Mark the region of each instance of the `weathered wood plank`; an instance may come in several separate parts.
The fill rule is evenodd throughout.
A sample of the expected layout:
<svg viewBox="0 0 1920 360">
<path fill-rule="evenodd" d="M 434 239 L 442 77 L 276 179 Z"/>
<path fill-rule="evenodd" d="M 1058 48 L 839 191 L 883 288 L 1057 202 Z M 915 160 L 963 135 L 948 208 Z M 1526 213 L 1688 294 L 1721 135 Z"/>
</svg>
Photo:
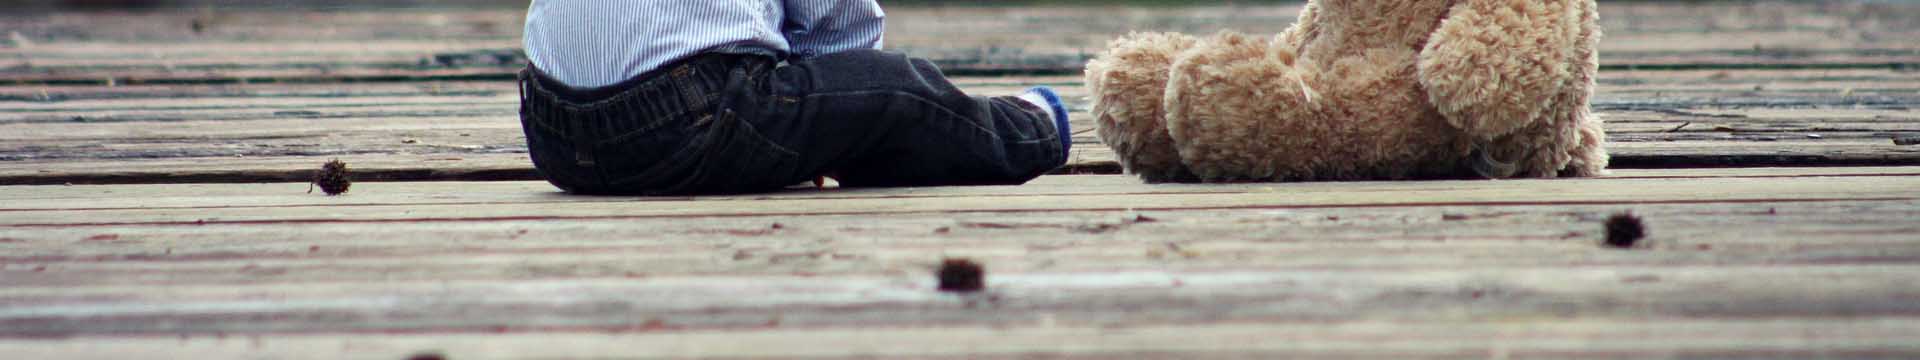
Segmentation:
<svg viewBox="0 0 1920 360">
<path fill-rule="evenodd" d="M 1899 316 L 1865 319 L 1824 319 L 1787 322 L 1770 319 L 1733 320 L 1707 319 L 1650 322 L 1639 319 L 1584 319 L 1553 321 L 1443 321 L 1412 323 L 1379 322 L 1128 326 L 1069 326 L 825 329 L 742 331 L 658 331 L 546 333 L 529 334 L 509 328 L 502 334 L 400 334 L 148 337 L 83 338 L 45 341 L 0 340 L 0 348 L 31 358 L 106 359 L 172 354 L 227 358 L 252 357 L 339 359 L 389 359 L 436 353 L 448 358 L 795 358 L 818 359 L 900 358 L 933 359 L 1099 359 L 1134 358 L 1233 359 L 1274 358 L 1369 358 L 1394 359 L 1463 358 L 1561 358 L 1604 359 L 1700 358 L 1901 358 L 1920 354 L 1911 335 L 1920 319 Z M 1036 317 L 1028 323 L 1045 324 L 1045 317 Z"/>
<path fill-rule="evenodd" d="M 326 139 L 360 139 L 357 145 L 321 144 L 295 137 L 260 137 L 217 140 L 206 138 L 166 138 L 117 146 L 60 144 L 22 146 L 5 168 L 0 168 L 0 184 L 111 184 L 115 183 L 304 181 L 320 163 L 337 158 L 352 164 L 356 178 L 365 181 L 484 180 L 538 180 L 522 150 L 511 144 L 473 143 L 488 136 L 461 137 L 434 130 L 416 132 L 346 136 L 309 135 Z M 1920 164 L 1920 148 L 1894 145 L 1891 134 L 1904 132 L 1877 132 L 1855 136 L 1825 132 L 1808 132 L 1824 138 L 1806 139 L 1805 134 L 1739 133 L 1621 135 L 1612 146 L 1614 168 L 1668 168 L 1712 166 L 1884 166 Z M 1121 171 L 1111 152 L 1097 146 L 1090 134 L 1082 134 L 1067 166 L 1056 172 L 1109 174 Z M 493 135 L 512 136 L 518 130 L 496 129 Z M 37 160 L 43 152 L 57 155 Z"/>
<path fill-rule="evenodd" d="M 16 186 L 0 192 L 0 211 L 13 211 L 76 208 L 154 207 L 183 206 L 176 201 L 207 203 L 221 197 L 259 198 L 246 202 L 297 205 L 426 204 L 438 199 L 449 202 L 544 202 L 555 201 L 630 202 L 637 198 L 585 196 L 548 196 L 557 189 L 536 181 L 515 182 L 420 182 L 400 184 L 368 184 L 382 189 L 378 197 L 347 197 L 308 196 L 305 183 L 248 184 L 176 184 L 65 186 Z M 1266 191 L 1273 186 L 1333 186 L 1338 184 L 1293 183 L 1279 184 L 1164 184 L 1145 186 L 1137 179 L 1126 176 L 1089 175 L 1085 176 L 1045 176 L 1019 186 L 968 186 L 876 189 L 838 188 L 815 191 L 805 189 L 765 194 L 664 197 L 677 200 L 698 199 L 712 200 L 901 197 L 969 197 L 995 195 L 1065 195 L 1078 194 L 1224 192 Z M 1920 167 L 1796 167 L 1776 168 L 1616 169 L 1602 179 L 1617 180 L 1673 179 L 1760 179 L 1826 177 L 1895 177 L 1920 176 Z M 90 204 L 86 206 L 74 206 L 76 202 Z M 1445 182 L 1410 182 L 1414 184 Z"/>
<path fill-rule="evenodd" d="M 1645 71 L 1610 70 L 1599 72 L 1597 93 L 1603 97 L 1691 99 L 1697 97 L 1729 97 L 1737 95 L 1784 96 L 1843 95 L 1850 89 L 1855 100 L 1870 101 L 1875 96 L 1920 96 L 1920 72 L 1865 69 L 1821 69 L 1817 70 L 1691 70 Z M 91 103 L 79 100 L 115 100 L 192 98 L 213 101 L 229 98 L 350 98 L 373 99 L 427 96 L 456 97 L 488 97 L 514 93 L 511 81 L 437 81 L 417 83 L 364 83 L 342 84 L 266 83 L 218 85 L 199 84 L 177 85 L 121 85 L 113 87 L 69 85 L 0 86 L 0 100 L 18 101 L 21 107 L 41 105 L 40 109 L 81 108 L 110 104 L 129 104 L 133 102 L 111 102 Z M 1078 75 L 1049 76 L 957 77 L 951 79 L 964 87 L 984 89 L 1014 88 L 1035 84 L 1070 85 L 1080 82 Z"/>
<path fill-rule="evenodd" d="M 9 353 L 108 357 L 122 352 L 389 357 L 429 351 L 455 356 L 513 356 L 536 338 L 564 353 L 601 339 L 629 344 L 615 353 L 636 356 L 1082 356 L 1086 357 L 1461 356 L 1637 357 L 1691 355 L 1898 356 L 1918 351 L 1907 318 L 1920 313 L 1914 216 L 1920 215 L 1920 167 L 1866 168 L 1629 170 L 1605 179 L 1204 185 L 1143 185 L 1123 176 L 1049 176 L 1030 186 L 808 191 L 746 196 L 651 199 L 558 196 L 538 183 L 370 183 L 343 198 L 301 194 L 295 184 L 149 185 L 0 187 L 0 342 Z M 929 266 L 941 256 L 967 256 L 989 264 L 989 292 L 964 297 L 935 291 Z M 1637 250 L 1609 250 L 1598 246 L 1600 218 L 1623 210 L 1642 215 L 1653 235 Z M 807 346 L 774 354 L 737 346 L 860 335 L 877 328 L 905 347 Z M 995 344 L 945 347 L 957 338 Z M 677 343 L 688 347 L 634 347 L 647 342 Z M 1211 341 L 1236 335 L 1266 341 Z"/>
<path fill-rule="evenodd" d="M 517 6 L 431 9 L 332 9 L 316 12 L 258 9 L 159 11 L 147 13 L 63 13 L 56 17 L 30 11 L 0 18 L 0 28 L 21 34 L 0 48 L 0 83 L 117 83 L 316 81 L 384 81 L 457 78 L 506 79 L 525 59 L 515 50 L 523 10 Z M 1906 40 L 1920 35 L 1920 11 L 1911 3 L 1818 2 L 1694 3 L 1610 3 L 1600 8 L 1608 36 L 1602 41 L 1602 63 L 1610 69 L 1723 67 L 1910 68 L 1920 63 L 1920 48 Z M 1298 4 L 1184 7 L 1062 7 L 1003 9 L 974 7 L 896 7 L 889 10 L 889 46 L 932 59 L 956 73 L 1048 72 L 1073 73 L 1110 39 L 1130 31 L 1179 31 L 1204 34 L 1227 28 L 1261 34 L 1277 32 L 1292 23 Z"/>
<path fill-rule="evenodd" d="M 528 215 L 559 218 L 658 218 L 761 215 L 834 215 L 1096 210 L 1117 208 L 1154 209 L 1300 208 L 1335 206 L 1482 203 L 1488 204 L 1635 203 L 1740 201 L 1806 201 L 1861 198 L 1908 199 L 1911 189 L 1920 188 L 1920 176 L 1886 176 L 1882 177 L 1800 177 L 1757 181 L 1735 178 L 1705 178 L 1676 181 L 1665 179 L 1612 179 L 1602 178 L 1543 180 L 1379 182 L 1203 185 L 1182 185 L 1218 190 L 1200 193 L 1113 195 L 1019 195 L 988 197 L 959 197 L 933 204 L 885 198 L 831 198 L 818 200 L 766 201 L 782 199 L 772 195 L 704 201 L 693 198 L 644 198 L 634 206 L 624 203 L 489 203 L 450 205 L 363 206 L 350 213 L 315 214 L 309 208 L 284 208 L 244 203 L 226 203 L 227 207 L 33 211 L 13 214 L 0 221 L 0 227 L 55 227 L 71 225 L 249 223 L 300 221 L 357 222 L 412 221 L 406 219 L 433 219 L 451 221 L 511 220 Z M 360 190 L 377 195 L 379 186 L 405 186 L 373 183 Z M 29 187 L 19 187 L 9 191 L 28 191 Z M 561 196 L 549 193 L 531 196 Z"/>
<path fill-rule="evenodd" d="M 1920 212 L 1920 202 L 1889 200 L 1680 204 L 1454 205 L 1379 207 L 1354 206 L 1289 209 L 1107 210 L 872 216 L 748 216 L 665 219 L 581 219 L 551 218 L 485 221 L 386 222 L 375 225 L 347 223 L 157 224 L 8 228 L 0 269 L 11 271 L 0 304 L 56 304 L 62 300 L 167 289 L 176 294 L 242 288 L 265 292 L 302 288 L 315 294 L 339 293 L 373 277 L 387 281 L 453 281 L 482 282 L 675 277 L 822 276 L 919 276 L 940 256 L 965 256 L 990 264 L 993 273 L 1126 271 L 1133 268 L 1172 271 L 1412 271 L 1420 269 L 1486 270 L 1539 268 L 1624 269 L 1791 267 L 1911 264 L 1920 260 L 1920 248 L 1911 235 L 1920 229 L 1909 220 Z M 1653 233 L 1639 251 L 1602 252 L 1600 219 L 1623 210 L 1642 216 Z"/>
<path fill-rule="evenodd" d="M 1636 270 L 1555 267 L 1457 270 L 1438 268 L 1374 271 L 1170 271 L 1146 269 L 1090 272 L 1011 273 L 996 277 L 992 290 L 973 298 L 934 291 L 934 280 L 924 273 L 883 276 L 727 276 L 573 280 L 557 279 L 511 283 L 456 281 L 363 284 L 360 288 L 321 286 L 313 290 L 166 295 L 86 301 L 77 299 L 37 304 L 14 304 L 0 313 L 0 338 L 58 338 L 80 336 L 276 335 L 382 333 L 473 333 L 522 331 L 611 333 L 783 329 L 988 327 L 1025 328 L 1048 316 L 1057 327 L 1116 326 L 1345 323 L 1388 318 L 1397 323 L 1500 321 L 1548 323 L 1572 319 L 1637 319 L 1650 322 L 1690 319 L 1755 319 L 1911 317 L 1920 310 L 1910 265 L 1833 266 L 1801 267 L 1667 267 Z"/>
<path fill-rule="evenodd" d="M 400 358 L 423 353 L 452 357 L 993 358 L 1508 358 L 1920 358 L 1920 236 L 1920 167 L 1624 169 L 1604 178 L 1557 180 L 1146 185 L 1126 176 L 1046 176 L 1026 186 L 877 189 L 804 189 L 757 195 L 648 198 L 564 196 L 541 182 L 363 182 L 340 198 L 305 193 L 303 183 L 4 187 L 27 182 L 298 181 L 324 158 L 345 158 L 368 179 L 531 179 L 514 120 L 512 86 L 501 80 L 516 64 L 517 7 L 441 10 L 352 9 L 302 12 L 254 9 L 105 14 L 0 14 L 0 82 L 179 82 L 185 85 L 89 86 L 0 86 L 0 351 L 21 358 L 233 357 Z M 1895 146 L 1887 138 L 1920 132 L 1920 75 L 1904 70 L 1920 62 L 1920 12 L 1900 3 L 1822 1 L 1729 3 L 1607 3 L 1607 58 L 1595 107 L 1608 119 L 1618 167 L 1920 164 L 1920 148 Z M 1132 29 L 1206 32 L 1228 27 L 1269 33 L 1287 25 L 1297 7 L 1264 5 L 1191 8 L 891 8 L 889 43 L 966 72 L 1070 72 L 1106 39 Z M 989 290 L 969 296 L 936 292 L 930 268 L 943 256 L 965 256 L 987 264 Z M 1084 91 L 1075 76 L 959 79 L 970 92 L 1003 93 L 1035 84 L 1055 85 L 1078 103 Z M 1640 215 L 1652 234 L 1631 251 L 1602 248 L 1602 219 L 1620 211 Z M 1083 131 L 1072 171 L 1115 171 L 1111 156 Z"/>
</svg>

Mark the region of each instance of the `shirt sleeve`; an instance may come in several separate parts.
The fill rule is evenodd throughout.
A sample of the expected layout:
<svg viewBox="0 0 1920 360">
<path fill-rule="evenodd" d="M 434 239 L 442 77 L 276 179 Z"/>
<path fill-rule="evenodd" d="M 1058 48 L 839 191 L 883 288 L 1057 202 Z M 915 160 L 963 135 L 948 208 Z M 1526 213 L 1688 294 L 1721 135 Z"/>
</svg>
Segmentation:
<svg viewBox="0 0 1920 360">
<path fill-rule="evenodd" d="M 879 49 L 883 44 L 885 15 L 876 0 L 785 0 L 784 4 L 785 16 L 782 26 L 782 32 L 790 46 L 793 55 L 802 58 L 855 49 Z"/>
</svg>

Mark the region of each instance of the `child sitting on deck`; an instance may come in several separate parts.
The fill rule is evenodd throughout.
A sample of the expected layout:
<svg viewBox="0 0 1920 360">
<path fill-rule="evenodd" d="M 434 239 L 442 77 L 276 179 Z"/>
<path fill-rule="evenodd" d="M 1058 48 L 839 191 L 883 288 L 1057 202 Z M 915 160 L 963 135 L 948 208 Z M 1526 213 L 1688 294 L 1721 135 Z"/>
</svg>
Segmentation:
<svg viewBox="0 0 1920 360">
<path fill-rule="evenodd" d="M 884 14 L 875 0 L 746 0 L 724 1 L 645 0 L 533 0 L 526 19 L 525 48 L 531 64 L 521 75 L 521 118 L 533 164 L 551 183 L 572 194 L 688 194 L 769 191 L 831 174 L 844 186 L 908 186 L 1022 183 L 1064 164 L 1070 141 L 1066 111 L 1053 91 L 1039 86 L 1017 96 L 973 97 L 958 90 L 928 61 L 880 51 Z"/>
</svg>

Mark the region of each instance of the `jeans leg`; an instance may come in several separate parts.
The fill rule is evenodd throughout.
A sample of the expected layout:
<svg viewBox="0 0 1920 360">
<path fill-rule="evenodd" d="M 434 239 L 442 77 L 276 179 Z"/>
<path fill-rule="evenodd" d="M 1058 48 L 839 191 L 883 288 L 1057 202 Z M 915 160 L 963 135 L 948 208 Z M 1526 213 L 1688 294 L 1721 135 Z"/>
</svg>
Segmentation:
<svg viewBox="0 0 1920 360">
<path fill-rule="evenodd" d="M 761 133 L 800 154 L 801 167 L 831 173 L 845 186 L 906 186 L 1020 184 L 1064 164 L 1065 158 L 1052 122 L 1041 110 L 1021 106 L 1016 99 L 969 96 L 953 86 L 933 64 L 898 54 L 871 50 L 858 50 L 799 60 L 776 70 L 770 80 L 773 104 L 767 116 L 758 117 Z"/>
</svg>

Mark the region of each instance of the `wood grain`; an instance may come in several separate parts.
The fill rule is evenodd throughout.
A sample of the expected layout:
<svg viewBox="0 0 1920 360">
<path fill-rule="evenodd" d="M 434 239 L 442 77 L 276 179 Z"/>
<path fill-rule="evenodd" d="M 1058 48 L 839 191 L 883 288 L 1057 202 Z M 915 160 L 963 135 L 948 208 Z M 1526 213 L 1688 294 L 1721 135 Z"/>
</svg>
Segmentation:
<svg viewBox="0 0 1920 360">
<path fill-rule="evenodd" d="M 1917 358 L 1920 343 L 1920 148 L 1892 141 L 1920 134 L 1920 5 L 1896 2 L 1761 1 L 1753 2 L 1605 2 L 1606 37 L 1594 107 L 1607 121 L 1614 173 L 1588 179 L 1148 185 L 1124 174 L 1076 111 L 1076 152 L 1063 172 L 1019 186 L 864 189 L 801 187 L 762 195 L 582 198 L 534 180 L 518 125 L 510 73 L 525 63 L 517 48 L 522 3 L 418 8 L 392 4 L 321 7 L 216 6 L 64 13 L 31 6 L 0 14 L 0 352 L 21 359 L 224 358 L 1072 358 Z M 1297 4 L 1221 6 L 889 7 L 889 46 L 938 61 L 971 94 L 1000 94 L 1048 84 L 1085 109 L 1078 67 L 1108 39 L 1133 30 L 1272 33 L 1292 23 Z M 986 292 L 939 293 L 932 270 L 947 256 L 986 264 Z M 361 180 L 344 196 L 313 195 L 302 182 L 322 161 L 347 161 Z M 1625 212 L 1639 217 L 1648 235 L 1629 249 L 1605 248 L 1605 219 Z"/>
<path fill-rule="evenodd" d="M 1088 357 L 1403 357 L 1518 356 L 1601 358 L 1720 356 L 1901 357 L 1916 352 L 1910 318 L 1920 315 L 1914 216 L 1920 215 L 1920 167 L 1627 170 L 1603 179 L 1206 185 L 1146 185 L 1124 176 L 1048 176 L 1027 186 L 809 190 L 749 196 L 644 198 L 558 196 L 540 182 L 370 183 L 341 198 L 304 194 L 297 184 L 0 186 L 0 348 L 12 354 L 106 359 L 135 352 L 232 356 L 389 358 L 429 352 L 462 357 Z M 936 292 L 930 266 L 946 255 L 974 258 L 988 265 L 989 291 L 970 296 Z M 1601 218 L 1626 210 L 1643 217 L 1652 235 L 1634 250 L 1600 247 Z"/>
<path fill-rule="evenodd" d="M 1153 358 L 1230 359 L 1293 357 L 1408 359 L 1513 357 L 1619 359 L 1680 358 L 1900 358 L 1920 353 L 1911 344 L 1914 318 L 1886 317 L 1871 319 L 1816 320 L 1787 323 L 1774 320 L 1694 320 L 1651 323 L 1627 319 L 1570 320 L 1546 323 L 1479 322 L 1365 323 L 1332 325 L 1316 323 L 1204 326 L 1073 327 L 1065 326 L 1001 328 L 997 327 L 830 329 L 749 332 L 727 331 L 691 331 L 667 333 L 614 333 L 482 334 L 428 335 L 394 334 L 361 335 L 191 336 L 183 338 L 117 338 L 110 341 L 0 342 L 21 356 L 81 359 L 115 359 L 187 350 L 210 357 L 357 358 L 386 359 L 437 353 L 449 358 L 792 358 L 1028 359 L 1037 357 L 1071 359 Z"/>
<path fill-rule="evenodd" d="M 28 10 L 0 17 L 0 28 L 20 35 L 0 48 L 0 83 L 113 84 L 176 83 L 248 83 L 286 81 L 408 81 L 442 79 L 508 79 L 524 61 L 517 42 L 524 9 L 518 5 L 418 9 L 342 8 L 308 11 L 291 8 L 210 7 L 137 13 L 115 12 L 45 14 Z M 1857 68 L 1906 69 L 1920 62 L 1920 47 L 1907 40 L 1920 35 L 1920 5 L 1882 2 L 1767 2 L 1704 4 L 1682 2 L 1627 2 L 1602 5 L 1602 63 L 1609 69 L 1770 68 Z M 1257 34 L 1273 34 L 1292 24 L 1298 4 L 1180 7 L 895 7 L 889 8 L 888 46 L 933 60 L 945 69 L 958 74 L 1077 73 L 1084 62 L 1111 39 L 1132 31 L 1174 31 L 1205 34 L 1228 29 Z"/>
</svg>

